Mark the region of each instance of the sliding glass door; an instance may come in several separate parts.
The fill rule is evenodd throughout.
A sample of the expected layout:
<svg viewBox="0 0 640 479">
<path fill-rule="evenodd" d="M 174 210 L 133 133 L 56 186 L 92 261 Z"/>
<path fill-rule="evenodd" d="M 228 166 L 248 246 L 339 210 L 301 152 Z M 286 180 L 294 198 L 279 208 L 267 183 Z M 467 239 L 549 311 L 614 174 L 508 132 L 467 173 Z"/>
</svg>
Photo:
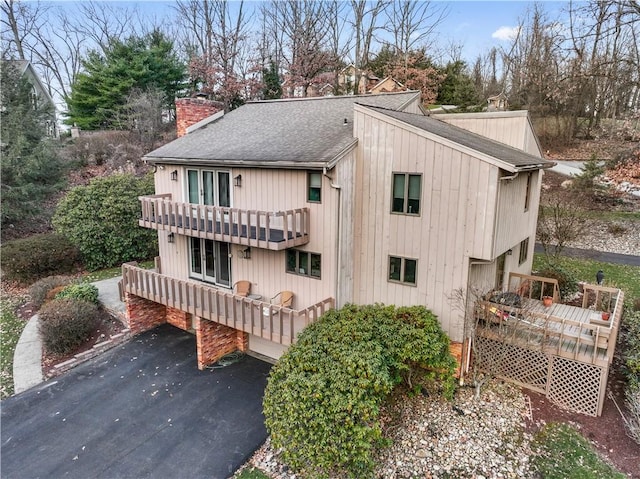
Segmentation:
<svg viewBox="0 0 640 479">
<path fill-rule="evenodd" d="M 189 203 L 227 207 L 231 206 L 230 171 L 214 170 L 203 170 L 189 169 L 187 172 L 187 194 Z"/>
<path fill-rule="evenodd" d="M 230 244 L 206 239 L 189 237 L 189 245 L 190 277 L 196 279 L 223 286 L 231 287 L 231 271 Z"/>
</svg>

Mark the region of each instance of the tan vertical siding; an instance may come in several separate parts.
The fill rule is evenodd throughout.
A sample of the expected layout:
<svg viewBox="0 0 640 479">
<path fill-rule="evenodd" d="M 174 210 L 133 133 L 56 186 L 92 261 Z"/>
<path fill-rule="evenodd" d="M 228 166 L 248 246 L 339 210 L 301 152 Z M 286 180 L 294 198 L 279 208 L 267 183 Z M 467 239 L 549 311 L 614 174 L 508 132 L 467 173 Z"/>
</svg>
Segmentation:
<svg viewBox="0 0 640 479">
<path fill-rule="evenodd" d="M 354 215 L 355 173 L 355 160 L 356 150 L 354 149 L 339 162 L 331 173 L 333 178 L 333 183 L 341 188 L 334 193 L 340 197 L 339 212 L 339 238 L 338 265 L 339 271 L 337 275 L 336 296 L 336 307 L 341 307 L 345 304 L 353 301 L 354 265 L 354 226 L 355 219 Z"/>
<path fill-rule="evenodd" d="M 446 114 L 432 115 L 437 119 L 508 145 L 517 148 L 537 157 L 542 157 L 541 151 L 532 126 L 526 111 L 510 111 L 504 112 Z"/>
<path fill-rule="evenodd" d="M 399 305 L 424 304 L 438 315 L 444 328 L 455 341 L 461 341 L 463 332 L 463 316 L 451 306 L 450 298 L 454 290 L 467 287 L 469 255 L 490 257 L 492 250 L 491 236 L 494 228 L 497 174 L 498 168 L 435 141 L 412 128 L 383 116 L 356 108 L 355 126 L 360 140 L 357 159 L 356 230 L 363 232 L 356 246 L 356 286 L 353 299 L 359 303 L 381 302 Z M 421 215 L 417 216 L 390 214 L 392 179 L 392 172 L 422 173 Z M 388 282 L 388 255 L 417 259 L 417 286 Z"/>
<path fill-rule="evenodd" d="M 303 308 L 329 297 L 335 297 L 336 250 L 338 192 L 330 186 L 331 181 L 323 176 L 322 193 L 322 203 L 308 203 L 306 199 L 307 191 L 307 172 L 302 170 L 261 169 L 255 168 L 231 169 L 232 206 L 237 208 L 268 211 L 276 211 L 302 207 L 310 208 L 310 242 L 300 249 L 322 255 L 322 276 L 321 280 L 285 272 L 285 251 L 276 252 L 252 247 L 250 260 L 241 258 L 240 251 L 245 247 L 237 245 L 231 245 L 232 282 L 242 279 L 252 281 L 252 293 L 259 294 L 268 300 L 281 290 L 292 290 L 295 295 L 294 304 L 295 308 Z M 177 236 L 174 244 L 168 244 L 165 231 L 159 231 L 159 239 L 163 273 L 187 280 L 189 268 L 188 237 Z M 175 201 L 186 201 L 186 167 L 167 165 L 164 170 L 156 172 L 156 194 L 170 193 Z M 170 181 L 170 171 L 179 170 L 179 181 Z M 234 186 L 233 177 L 242 174 L 242 187 Z M 344 174 L 348 176 L 348 166 Z"/>
<path fill-rule="evenodd" d="M 529 205 L 528 210 L 524 211 L 528 173 L 522 173 L 512 180 L 500 180 L 500 189 L 498 205 L 498 217 L 496 225 L 494 256 L 498 256 L 507 250 L 512 248 L 528 237 L 535 236 L 539 198 L 538 194 L 540 177 L 539 171 L 532 172 Z"/>
</svg>

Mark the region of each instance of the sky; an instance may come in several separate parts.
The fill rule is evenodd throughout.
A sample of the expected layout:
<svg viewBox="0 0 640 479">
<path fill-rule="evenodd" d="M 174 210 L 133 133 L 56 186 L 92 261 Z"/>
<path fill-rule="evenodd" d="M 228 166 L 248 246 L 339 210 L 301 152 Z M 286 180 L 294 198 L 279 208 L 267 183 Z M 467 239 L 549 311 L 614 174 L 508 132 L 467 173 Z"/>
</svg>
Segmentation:
<svg viewBox="0 0 640 479">
<path fill-rule="evenodd" d="M 457 1 L 439 2 L 446 4 L 450 11 L 441 28 L 442 35 L 464 45 L 463 58 L 471 63 L 480 54 L 485 53 L 492 47 L 506 46 L 519 21 L 534 4 L 534 2 L 506 0 L 489 2 L 483 1 Z M 544 1 L 539 3 L 548 13 L 550 19 L 562 19 L 561 9 L 569 2 L 554 2 Z"/>
<path fill-rule="evenodd" d="M 523 17 L 527 10 L 533 6 L 534 2 L 521 0 L 483 1 L 448 1 L 432 0 L 435 5 L 448 7 L 449 13 L 439 28 L 438 42 L 443 46 L 452 42 L 464 45 L 462 56 L 468 63 L 472 63 L 479 54 L 485 53 L 492 47 L 507 46 L 509 35 L 518 23 L 519 18 Z M 176 2 L 169 0 L 149 0 L 125 1 L 111 0 L 114 4 L 128 7 L 136 6 L 143 12 L 153 14 L 159 17 L 172 14 L 171 4 Z M 568 1 L 559 2 L 542 0 L 537 2 L 548 12 L 550 19 L 559 18 L 562 7 L 567 5 Z M 245 0 L 245 5 L 258 5 L 260 1 Z M 64 0 L 52 3 L 64 4 Z"/>
</svg>

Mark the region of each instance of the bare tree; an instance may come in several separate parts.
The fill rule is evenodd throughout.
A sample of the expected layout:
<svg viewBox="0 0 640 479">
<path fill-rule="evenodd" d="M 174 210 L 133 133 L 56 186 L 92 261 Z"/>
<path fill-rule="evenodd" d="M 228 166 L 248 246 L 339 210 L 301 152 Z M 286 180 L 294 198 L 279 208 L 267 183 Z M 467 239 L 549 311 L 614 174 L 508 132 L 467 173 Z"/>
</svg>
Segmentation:
<svg viewBox="0 0 640 479">
<path fill-rule="evenodd" d="M 200 90 L 225 103 L 227 110 L 241 97 L 245 96 L 247 91 L 246 76 L 250 71 L 246 58 L 248 38 L 248 26 L 249 20 L 242 1 L 234 4 L 232 9 L 229 0 L 189 0 L 180 2 L 175 7 L 185 31 L 183 41 L 190 59 L 190 71 L 192 78 Z"/>
<path fill-rule="evenodd" d="M 263 9 L 268 30 L 282 32 L 282 59 L 287 77 L 293 86 L 298 86 L 302 88 L 302 96 L 307 96 L 309 87 L 318 74 L 335 66 L 335 60 L 330 53 L 329 28 L 332 17 L 329 14 L 329 3 L 325 1 L 301 0 L 284 0 L 270 3 L 268 7 Z"/>
<path fill-rule="evenodd" d="M 436 29 L 448 15 L 448 8 L 446 4 L 433 2 L 429 0 L 417 2 L 409 0 L 393 0 L 386 5 L 384 10 L 387 18 L 384 29 L 392 35 L 393 39 L 392 44 L 395 48 L 396 54 L 404 56 L 405 66 L 408 61 L 409 53 L 419 46 L 429 48 L 434 40 L 433 36 Z"/>
<path fill-rule="evenodd" d="M 552 195 L 540 206 L 538 214 L 538 225 L 536 237 L 543 247 L 545 254 L 548 258 L 557 258 L 568 244 L 578 238 L 586 231 L 588 224 L 579 214 L 579 210 L 574 203 L 564 201 L 559 197 Z"/>
<path fill-rule="evenodd" d="M 362 73 L 362 69 L 368 65 L 370 52 L 375 33 L 380 28 L 377 23 L 379 14 L 383 11 L 385 4 L 384 0 L 376 0 L 372 2 L 365 0 L 351 0 L 352 13 L 351 20 L 354 32 L 353 35 L 353 62 L 355 73 L 355 79 L 353 87 L 353 93 L 358 95 Z"/>
<path fill-rule="evenodd" d="M 25 40 L 33 29 L 39 29 L 42 25 L 47 8 L 42 6 L 39 2 L 35 4 L 23 2 L 17 2 L 14 0 L 1 0 L 0 9 L 3 14 L 0 23 L 2 27 L 3 56 L 10 56 L 14 52 L 18 59 L 25 60 L 30 60 L 28 49 L 25 55 Z"/>
</svg>

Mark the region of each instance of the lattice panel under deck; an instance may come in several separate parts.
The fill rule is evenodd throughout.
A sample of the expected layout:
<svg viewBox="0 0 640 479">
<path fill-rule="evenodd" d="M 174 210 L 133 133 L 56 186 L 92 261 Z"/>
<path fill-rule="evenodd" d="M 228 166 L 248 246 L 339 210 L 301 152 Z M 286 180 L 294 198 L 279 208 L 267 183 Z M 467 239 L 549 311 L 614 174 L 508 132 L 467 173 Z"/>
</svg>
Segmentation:
<svg viewBox="0 0 640 479">
<path fill-rule="evenodd" d="M 554 357 L 552 361 L 549 388 L 547 395 L 552 401 L 572 410 L 593 416 L 598 416 L 600 409 L 600 389 L 606 386 L 602 378 L 607 376 L 605 369 L 599 366 L 587 364 L 563 358 Z"/>
<path fill-rule="evenodd" d="M 549 356 L 539 351 L 530 350 L 513 345 L 507 344 L 494 340 L 478 336 L 475 341 L 477 350 L 476 359 L 480 368 L 485 371 L 517 382 L 531 389 L 545 392 L 549 365 Z"/>
</svg>

